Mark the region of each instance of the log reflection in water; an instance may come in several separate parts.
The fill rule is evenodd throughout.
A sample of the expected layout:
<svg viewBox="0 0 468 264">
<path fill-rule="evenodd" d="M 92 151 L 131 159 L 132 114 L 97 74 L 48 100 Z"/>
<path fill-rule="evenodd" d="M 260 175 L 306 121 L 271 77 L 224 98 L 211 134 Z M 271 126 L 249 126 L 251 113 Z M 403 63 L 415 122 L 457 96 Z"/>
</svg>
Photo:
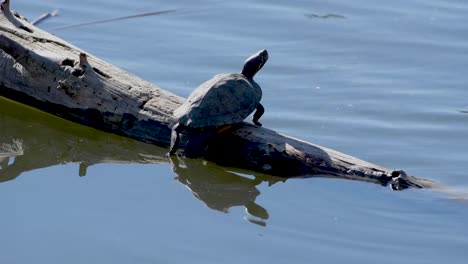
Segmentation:
<svg viewBox="0 0 468 264">
<path fill-rule="evenodd" d="M 85 176 L 89 166 L 105 163 L 134 164 L 156 164 L 169 163 L 166 153 L 166 149 L 100 131 L 70 122 L 2 98 L 0 98 L 0 182 L 13 180 L 25 172 L 57 165 L 72 163 L 80 164 L 78 175 Z M 174 171 L 177 175 L 176 180 L 185 185 L 191 190 L 197 199 L 212 209 L 223 212 L 227 212 L 229 208 L 237 206 L 245 207 L 250 216 L 249 221 L 262 225 L 269 216 L 267 210 L 255 203 L 255 199 L 260 193 L 255 186 L 265 181 L 273 182 L 286 179 L 265 175 L 257 177 L 253 180 L 228 171 L 218 165 L 198 159 L 193 160 L 187 159 L 182 160 L 183 166 L 179 165 L 180 161 L 176 157 L 176 161 L 172 161 Z"/>
<path fill-rule="evenodd" d="M 236 206 L 244 206 L 249 214 L 257 219 L 248 220 L 263 225 L 265 219 L 269 218 L 267 210 L 254 202 L 260 193 L 256 186 L 265 181 L 271 183 L 286 179 L 267 175 L 257 174 L 250 179 L 229 171 L 225 168 L 203 160 L 197 159 L 193 160 L 174 158 L 170 161 L 166 155 L 167 149 L 144 143 L 112 134 L 103 132 L 68 121 L 0 97 L 0 182 L 12 180 L 25 172 L 47 167 L 70 163 L 79 163 L 78 175 L 85 176 L 89 166 L 105 163 L 144 164 L 162 164 L 171 162 L 178 181 L 186 186 L 191 190 L 195 197 L 212 209 L 225 212 L 230 208 Z M 334 175 L 304 175 L 304 177 L 327 177 L 372 182 L 378 184 L 382 182 L 364 177 L 341 177 Z M 428 187 L 435 187 L 436 183 L 412 177 L 420 183 L 424 183 Z"/>
<path fill-rule="evenodd" d="M 155 164 L 168 162 L 165 156 L 165 149 L 112 134 L 103 132 L 67 121 L 22 105 L 0 98 L 0 159 L 1 163 L 0 182 L 14 179 L 25 172 L 52 166 L 69 163 L 80 163 L 80 176 L 84 176 L 88 166 L 101 163 L 138 163 L 145 164 L 150 163 Z"/>
</svg>

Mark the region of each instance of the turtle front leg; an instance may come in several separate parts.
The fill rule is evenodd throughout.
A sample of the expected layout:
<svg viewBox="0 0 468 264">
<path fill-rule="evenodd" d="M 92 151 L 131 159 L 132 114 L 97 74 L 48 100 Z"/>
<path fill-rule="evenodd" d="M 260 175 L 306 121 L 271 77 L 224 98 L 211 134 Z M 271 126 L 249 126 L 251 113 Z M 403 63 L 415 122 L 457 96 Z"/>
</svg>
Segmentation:
<svg viewBox="0 0 468 264">
<path fill-rule="evenodd" d="M 258 126 L 262 126 L 262 124 L 258 121 L 263 114 L 264 114 L 265 110 L 262 104 L 260 103 L 259 103 L 254 114 L 253 119 L 253 123 Z"/>
</svg>

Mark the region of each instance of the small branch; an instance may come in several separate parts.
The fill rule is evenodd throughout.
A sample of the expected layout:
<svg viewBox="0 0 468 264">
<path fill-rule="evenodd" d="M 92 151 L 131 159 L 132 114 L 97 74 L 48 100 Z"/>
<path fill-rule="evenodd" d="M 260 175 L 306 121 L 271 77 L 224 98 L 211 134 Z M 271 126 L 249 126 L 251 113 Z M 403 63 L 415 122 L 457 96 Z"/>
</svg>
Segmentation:
<svg viewBox="0 0 468 264">
<path fill-rule="evenodd" d="M 30 24 L 37 25 L 41 23 L 45 20 L 51 17 L 54 17 L 59 15 L 59 11 L 58 9 L 54 9 L 53 11 L 45 13 L 35 19 Z"/>
<path fill-rule="evenodd" d="M 105 23 L 135 18 L 142 17 L 158 15 L 175 12 L 177 10 L 164 10 L 162 11 L 147 12 L 143 13 L 137 14 L 120 17 L 112 18 L 81 23 L 68 25 L 60 27 L 53 28 L 50 30 L 61 30 L 90 25 Z"/>
</svg>

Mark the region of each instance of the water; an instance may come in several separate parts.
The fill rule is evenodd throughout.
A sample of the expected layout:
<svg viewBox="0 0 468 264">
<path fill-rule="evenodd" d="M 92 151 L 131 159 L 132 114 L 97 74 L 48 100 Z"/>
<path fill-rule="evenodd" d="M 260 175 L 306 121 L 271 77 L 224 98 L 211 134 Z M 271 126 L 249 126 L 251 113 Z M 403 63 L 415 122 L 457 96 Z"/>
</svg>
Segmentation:
<svg viewBox="0 0 468 264">
<path fill-rule="evenodd" d="M 264 126 L 292 136 L 326 146 L 390 168 L 402 168 L 414 175 L 436 181 L 448 187 L 448 191 L 416 190 L 394 192 L 387 188 L 369 183 L 319 178 L 286 180 L 264 176 L 263 181 L 257 181 L 251 172 L 221 167 L 206 161 L 183 161 L 188 169 L 175 171 L 163 154 L 166 150 L 83 127 L 0 99 L 0 145 L 6 143 L 19 156 L 2 160 L 0 199 L 2 206 L 0 249 L 0 263 L 312 263 L 443 263 L 463 263 L 468 256 L 467 203 L 468 115 L 461 112 L 468 110 L 466 86 L 468 66 L 468 3 L 464 1 L 339 1 L 186 1 L 47 1 L 15 0 L 12 7 L 31 19 L 46 11 L 60 7 L 62 15 L 42 23 L 42 27 L 89 52 L 179 95 L 186 96 L 200 83 L 217 73 L 239 71 L 244 59 L 259 49 L 267 48 L 271 58 L 256 78 L 264 90 Z M 63 30 L 52 30 L 65 25 L 164 9 L 176 9 L 176 13 Z"/>
</svg>

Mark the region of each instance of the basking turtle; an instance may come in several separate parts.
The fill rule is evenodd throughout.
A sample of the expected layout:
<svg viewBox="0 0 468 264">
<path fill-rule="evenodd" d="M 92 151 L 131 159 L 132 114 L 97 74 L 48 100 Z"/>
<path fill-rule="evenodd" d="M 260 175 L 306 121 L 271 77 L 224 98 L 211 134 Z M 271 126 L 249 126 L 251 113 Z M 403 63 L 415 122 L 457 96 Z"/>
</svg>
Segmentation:
<svg viewBox="0 0 468 264">
<path fill-rule="evenodd" d="M 261 50 L 247 59 L 245 62 L 241 73 L 222 74 L 218 74 L 195 89 L 186 101 L 179 108 L 174 111 L 174 116 L 178 121 L 172 129 L 171 142 L 169 153 L 174 154 L 178 146 L 180 132 L 188 129 L 193 132 L 197 131 L 196 136 L 192 135 L 190 136 L 186 146 L 186 154 L 197 152 L 195 148 L 200 148 L 204 140 L 208 138 L 214 134 L 217 127 L 239 123 L 252 113 L 256 109 L 253 119 L 253 123 L 259 126 L 263 125 L 258 121 L 264 112 L 264 108 L 260 103 L 262 92 L 260 87 L 253 79 L 256 73 L 261 69 L 268 59 L 268 52 L 265 50 Z"/>
</svg>

